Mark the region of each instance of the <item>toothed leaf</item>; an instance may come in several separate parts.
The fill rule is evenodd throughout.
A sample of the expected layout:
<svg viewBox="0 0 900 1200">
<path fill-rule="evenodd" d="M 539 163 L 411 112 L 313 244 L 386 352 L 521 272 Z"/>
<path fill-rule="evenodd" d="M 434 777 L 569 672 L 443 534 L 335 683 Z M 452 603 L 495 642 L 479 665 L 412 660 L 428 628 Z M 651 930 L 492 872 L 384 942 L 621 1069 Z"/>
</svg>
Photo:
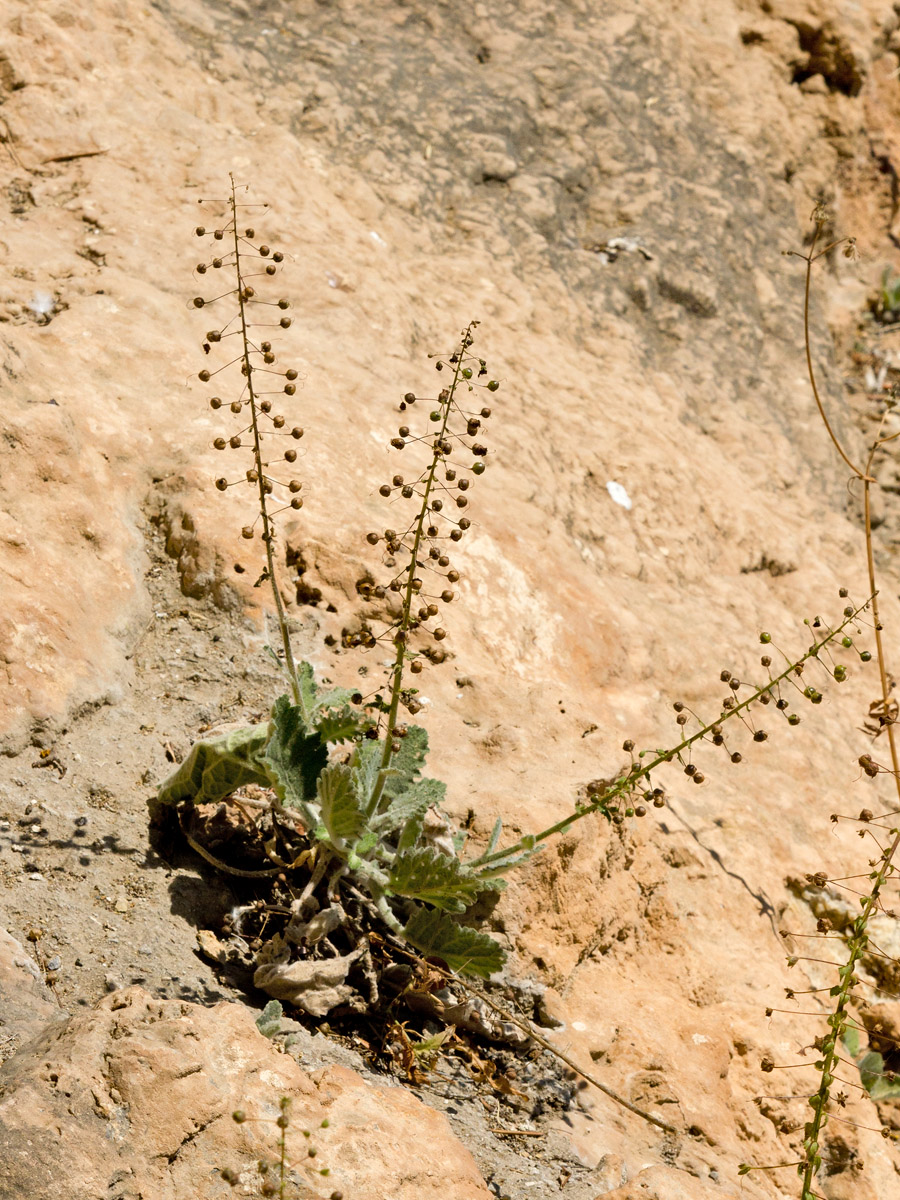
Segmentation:
<svg viewBox="0 0 900 1200">
<path fill-rule="evenodd" d="M 420 847 L 399 852 L 391 867 L 388 884 L 389 890 L 394 894 L 425 901 L 447 911 L 461 913 L 476 900 L 480 892 L 486 890 L 497 890 L 497 885 L 491 880 L 484 882 L 457 859 L 432 847 Z"/>
<path fill-rule="evenodd" d="M 318 733 L 309 729 L 301 706 L 293 706 L 286 695 L 276 701 L 272 711 L 272 733 L 266 750 L 265 761 L 274 777 L 277 794 L 283 803 L 303 810 L 305 820 L 311 824 L 309 803 L 316 797 L 318 776 L 328 763 L 327 749 Z"/>
<path fill-rule="evenodd" d="M 215 738 L 195 743 L 187 757 L 159 787 L 156 801 L 164 805 L 177 804 L 184 800 L 191 800 L 196 804 L 217 802 L 240 787 L 253 783 L 268 787 L 273 785 L 263 759 L 270 728 L 267 723 L 232 731 Z"/>
<path fill-rule="evenodd" d="M 407 940 L 424 955 L 437 957 L 445 961 L 451 969 L 461 974 L 475 975 L 486 978 L 500 970 L 505 960 L 505 954 L 497 942 L 488 935 L 466 926 L 458 925 L 444 913 L 436 909 L 418 908 L 402 932 Z"/>
<path fill-rule="evenodd" d="M 336 845 L 356 839 L 365 826 L 365 814 L 361 809 L 353 789 L 351 770 L 347 765 L 334 763 L 324 767 L 318 778 L 318 795 L 322 822 L 326 826 L 331 842 Z"/>
<path fill-rule="evenodd" d="M 418 780 L 393 799 L 385 811 L 371 821 L 372 828 L 392 832 L 404 826 L 410 819 L 421 818 L 430 806 L 440 807 L 446 797 L 446 785 L 438 780 L 427 778 Z"/>
<path fill-rule="evenodd" d="M 359 732 L 362 723 L 359 713 L 345 705 L 341 707 L 325 712 L 316 720 L 316 728 L 322 741 L 329 744 L 345 742 Z"/>
<path fill-rule="evenodd" d="M 355 791 L 363 808 L 367 808 L 373 793 L 378 776 L 383 751 L 382 744 L 376 740 L 362 740 L 355 749 L 351 764 Z"/>
<path fill-rule="evenodd" d="M 383 794 L 387 799 L 392 799 L 408 789 L 420 774 L 428 748 L 427 732 L 420 726 L 410 726 L 406 737 L 399 739 L 400 750 L 391 757 Z"/>
</svg>

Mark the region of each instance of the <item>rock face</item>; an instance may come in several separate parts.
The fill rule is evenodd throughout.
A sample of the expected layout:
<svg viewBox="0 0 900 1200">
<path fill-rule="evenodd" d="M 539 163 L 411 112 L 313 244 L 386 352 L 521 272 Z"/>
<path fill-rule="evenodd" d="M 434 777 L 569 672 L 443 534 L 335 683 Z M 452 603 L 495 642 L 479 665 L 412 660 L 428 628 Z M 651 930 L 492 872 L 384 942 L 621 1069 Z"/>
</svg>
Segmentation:
<svg viewBox="0 0 900 1200">
<path fill-rule="evenodd" d="M 188 1196 L 209 1200 L 233 1194 L 224 1171 L 239 1177 L 241 1195 L 259 1174 L 255 1166 L 260 1159 L 276 1160 L 281 1097 L 291 1099 L 288 1144 L 292 1188 L 305 1185 L 304 1195 L 327 1197 L 335 1192 L 362 1200 L 438 1196 L 464 1200 L 491 1197 L 469 1153 L 451 1134 L 445 1118 L 400 1088 L 374 1088 L 345 1068 L 335 1066 L 311 1076 L 261 1035 L 246 1007 L 226 1002 L 209 1009 L 181 1002 L 156 1000 L 138 987 L 108 995 L 98 1006 L 38 1035 L 0 1068 L 0 1197 L 50 1196 L 71 1200 L 101 1196 L 124 1200 L 150 1196 L 173 1200 Z M 241 1110 L 247 1120 L 238 1126 L 231 1116 Z"/>
<path fill-rule="evenodd" d="M 483 840 L 499 814 L 516 834 L 559 821 L 589 781 L 615 776 L 628 760 L 624 738 L 643 748 L 674 744 L 673 700 L 707 716 L 721 711 L 721 670 L 759 681 L 759 629 L 790 653 L 808 646 L 810 622 L 869 594 L 857 510 L 809 394 L 803 355 L 803 264 L 781 252 L 803 249 L 814 203 L 831 205 L 830 235 L 856 234 L 861 265 L 832 252 L 817 267 L 811 347 L 834 428 L 857 462 L 874 427 L 862 382 L 848 398 L 833 347 L 853 346 L 859 317 L 897 260 L 900 121 L 898 14 L 889 0 L 684 0 L 503 0 L 282 2 L 5 0 L 0 26 L 0 395 L 0 665 L 5 922 L 20 941 L 42 921 L 96 972 L 128 967 L 138 921 L 153 990 L 194 979 L 194 893 L 167 896 L 163 862 L 142 859 L 145 793 L 202 725 L 264 713 L 278 681 L 252 677 L 265 640 L 260 544 L 240 537 L 248 513 L 239 489 L 215 492 L 222 424 L 199 377 L 208 322 L 189 303 L 206 285 L 192 228 L 219 215 L 230 171 L 262 203 L 252 219 L 286 255 L 293 324 L 278 346 L 303 383 L 285 411 L 304 426 L 303 513 L 281 521 L 278 545 L 297 652 L 338 683 L 380 682 L 382 663 L 344 651 L 342 633 L 372 616 L 356 584 L 382 564 L 363 539 L 397 515 L 377 494 L 399 465 L 389 448 L 405 391 L 427 395 L 437 379 L 427 353 L 445 353 L 469 318 L 481 318 L 477 345 L 498 381 L 486 474 L 472 491 L 473 526 L 459 550 L 460 596 L 448 613 L 450 663 L 424 677 L 422 715 L 453 814 Z M 667 809 L 629 826 L 584 820 L 516 877 L 493 917 L 522 971 L 537 973 L 559 993 L 568 1050 L 612 1087 L 679 1124 L 678 1149 L 590 1094 L 564 1125 L 588 1165 L 609 1164 L 607 1194 L 644 1197 L 694 1195 L 737 1186 L 738 1163 L 792 1161 L 801 1139 L 808 1071 L 771 1078 L 758 1067 L 763 1054 L 791 1064 L 816 1035 L 782 997 L 834 982 L 815 962 L 784 970 L 784 950 L 800 955 L 816 918 L 788 878 L 866 873 L 868 850 L 830 815 L 891 804 L 885 777 L 860 777 L 859 754 L 882 752 L 859 728 L 878 684 L 850 658 L 851 679 L 791 731 L 773 714 L 766 747 L 735 739 L 745 760 L 704 759 L 700 786 L 673 768 Z M 174 1177 L 213 1188 L 242 1087 L 270 1114 L 281 1083 L 316 1115 L 332 1103 L 354 1131 L 355 1083 L 306 1080 L 280 1059 L 271 1085 L 226 1053 L 183 1078 L 178 1057 L 211 1013 L 127 990 L 77 1018 L 9 1066 L 5 1121 L 24 1138 L 49 1130 L 4 1167 L 109 1196 L 166 1195 Z M 834 1140 L 823 1195 L 892 1195 L 899 1160 L 863 1096 L 846 1113 L 864 1129 Z M 885 629 L 897 645 L 897 462 L 884 457 L 880 544 Z M 345 1191 L 356 1200 L 389 1141 L 342 1141 L 334 1119 L 321 1144 L 355 1171 Z M 177 565 L 186 607 L 152 605 L 154 535 Z M 177 653 L 144 654 L 151 633 L 199 618 Z M 146 1161 L 122 1160 L 124 1131 L 136 1120 L 154 1148 Z M 743 1179 L 750 1200 L 784 1196 L 780 1175 Z M 151 1042 L 178 1106 L 142 1073 Z M 69 1005 L 98 996 L 65 972 L 57 985 Z M 237 1008 L 209 1010 L 234 1039 L 247 1034 Z M 90 809 L 91 848 L 62 825 Z M 416 1195 L 446 1185 L 416 1168 Z M 99 1065 L 113 1046 L 119 1077 Z M 403 1159 L 428 1139 L 399 1142 Z"/>
</svg>

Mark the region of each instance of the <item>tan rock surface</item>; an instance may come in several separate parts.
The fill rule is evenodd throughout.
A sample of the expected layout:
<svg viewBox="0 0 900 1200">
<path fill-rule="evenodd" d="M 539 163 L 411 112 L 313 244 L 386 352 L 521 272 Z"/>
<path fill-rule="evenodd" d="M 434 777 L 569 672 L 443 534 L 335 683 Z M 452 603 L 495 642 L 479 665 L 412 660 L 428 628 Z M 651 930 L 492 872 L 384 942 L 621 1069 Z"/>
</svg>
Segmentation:
<svg viewBox="0 0 900 1200">
<path fill-rule="evenodd" d="M 138 987 L 107 996 L 96 1008 L 41 1036 L 0 1068 L 0 1197 L 52 1195 L 64 1200 L 113 1194 L 121 1200 L 150 1195 L 165 1200 L 189 1196 L 205 1200 L 233 1194 L 221 1174 L 226 1167 L 251 1184 L 259 1158 L 276 1159 L 280 1098 L 290 1097 L 289 1153 L 294 1187 L 305 1183 L 309 1195 L 326 1196 L 335 1191 L 364 1200 L 390 1196 L 402 1200 L 431 1195 L 469 1200 L 490 1196 L 470 1155 L 451 1134 L 446 1119 L 399 1087 L 375 1088 L 337 1065 L 311 1077 L 258 1032 L 246 1007 L 224 1002 L 210 1009 L 176 1001 L 158 1001 Z M 238 1126 L 231 1115 L 240 1109 L 248 1119 Z M 315 1159 L 307 1158 L 306 1145 L 316 1148 Z"/>
<path fill-rule="evenodd" d="M 862 266 L 838 258 L 823 269 L 813 313 L 814 352 L 841 437 L 860 452 L 823 313 L 847 342 L 884 266 L 897 266 L 898 17 L 888 0 L 705 4 L 508 2 L 279 4 L 7 1 L 0 19 L 0 185 L 9 214 L 0 234 L 0 570 L 5 581 L 0 647 L 4 767 L 3 880 L 14 934 L 40 924 L 66 958 L 59 994 L 95 1001 L 108 973 L 170 995 L 215 1001 L 220 985 L 193 957 L 193 929 L 215 905 L 194 873 L 145 856 L 145 794 L 202 725 L 264 711 L 277 685 L 263 658 L 257 559 L 241 539 L 242 501 L 213 492 L 215 422 L 198 379 L 204 320 L 188 310 L 199 198 L 222 196 L 230 169 L 272 207 L 259 221 L 293 259 L 284 278 L 295 320 L 282 348 L 305 382 L 293 410 L 305 428 L 303 520 L 282 530 L 296 567 L 284 575 L 300 652 L 335 679 L 355 679 L 360 660 L 323 646 L 360 608 L 354 582 L 374 564 L 363 533 L 388 522 L 376 488 L 396 467 L 386 447 L 400 394 L 433 386 L 425 354 L 444 349 L 470 315 L 482 318 L 478 344 L 499 379 L 489 471 L 473 494 L 474 531 L 460 554 L 462 602 L 450 612 L 451 664 L 426 678 L 433 772 L 447 780 L 454 814 L 473 809 L 476 838 L 502 813 L 511 832 L 536 829 L 569 812 L 578 786 L 621 768 L 623 738 L 654 747 L 673 739 L 672 700 L 717 712 L 722 667 L 755 679 L 760 627 L 790 651 L 808 644 L 803 617 L 839 613 L 838 584 L 866 595 L 857 514 L 820 426 L 803 373 L 800 266 L 780 251 L 801 246 L 814 200 L 832 202 L 838 231 L 858 234 Z M 735 1188 L 738 1162 L 790 1159 L 803 1104 L 755 1097 L 802 1093 L 808 1073 L 761 1074 L 762 1054 L 795 1063 L 811 1026 L 779 1013 L 785 989 L 827 986 L 814 963 L 786 972 L 780 928 L 807 933 L 811 910 L 785 880 L 825 867 L 838 876 L 866 870 L 853 831 L 829 826 L 831 812 L 855 812 L 887 792 L 858 774 L 860 716 L 877 689 L 873 673 L 856 672 L 840 694 L 731 768 L 709 756 L 702 788 L 670 775 L 671 809 L 632 828 L 585 820 L 514 880 L 497 916 L 523 970 L 536 969 L 563 996 L 568 1023 L 558 1040 L 605 1082 L 689 1131 L 676 1162 L 699 1187 Z M 565 1127 L 591 1169 L 620 1158 L 628 1188 L 671 1184 L 671 1148 L 631 1117 L 588 1093 Z M 865 1159 L 867 1187 L 886 1198 L 896 1186 L 897 1149 L 862 1131 L 847 1153 Z M 882 526 L 887 629 L 897 630 L 896 516 Z M 792 1195 L 783 1175 L 748 1175 L 743 1196 Z M 177 564 L 186 600 L 165 592 L 157 528 Z M 872 1107 L 855 1101 L 847 1115 L 872 1127 Z M 607 482 L 624 485 L 634 507 L 614 503 Z M 838 1197 L 849 1167 L 821 1185 Z M 613 255 L 602 248 L 619 236 L 636 244 Z M 82 844 L 71 823 L 90 818 Z"/>
</svg>

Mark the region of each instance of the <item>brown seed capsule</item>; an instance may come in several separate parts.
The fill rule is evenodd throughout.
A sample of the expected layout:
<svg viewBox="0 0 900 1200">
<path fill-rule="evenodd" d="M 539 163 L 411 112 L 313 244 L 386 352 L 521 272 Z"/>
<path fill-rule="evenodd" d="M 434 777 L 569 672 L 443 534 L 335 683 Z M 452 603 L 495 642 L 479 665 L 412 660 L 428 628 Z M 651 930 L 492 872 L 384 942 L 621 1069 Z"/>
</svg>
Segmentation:
<svg viewBox="0 0 900 1200">
<path fill-rule="evenodd" d="M 235 401 L 231 403 L 230 408 L 233 413 L 240 413 L 242 410 L 242 403 L 239 401 Z"/>
<path fill-rule="evenodd" d="M 758 730 L 754 732 L 753 738 L 757 742 L 762 742 L 767 740 L 768 734 L 763 730 Z"/>
<path fill-rule="evenodd" d="M 433 631 L 433 635 L 436 641 L 440 641 L 444 639 L 447 635 L 446 631 L 441 627 L 439 627 Z"/>
<path fill-rule="evenodd" d="M 429 616 L 436 616 L 439 610 L 437 605 L 431 602 L 427 607 L 427 611 Z"/>
<path fill-rule="evenodd" d="M 290 507 L 295 510 L 300 510 L 303 506 L 303 500 L 297 496 L 296 498 L 292 499 L 290 503 Z"/>
<path fill-rule="evenodd" d="M 198 226 L 195 230 L 195 235 L 199 237 L 206 235 L 206 229 L 202 226 Z"/>
<path fill-rule="evenodd" d="M 302 488 L 302 482 L 297 480 L 292 479 L 289 484 L 289 490 L 293 493 L 300 491 Z"/>
<path fill-rule="evenodd" d="M 656 796 L 653 801 L 653 806 L 657 808 L 661 808 L 665 806 L 665 800 L 664 796 Z"/>
<path fill-rule="evenodd" d="M 468 503 L 468 499 L 464 496 L 461 495 L 456 497 L 456 503 L 457 507 L 462 508 L 466 507 Z"/>
<path fill-rule="evenodd" d="M 261 400 L 259 406 L 262 412 L 267 413 L 271 412 L 272 405 L 271 401 L 267 399 Z"/>
<path fill-rule="evenodd" d="M 455 529 L 450 532 L 450 539 L 456 542 L 460 541 L 463 536 L 461 530 Z"/>
<path fill-rule="evenodd" d="M 236 435 L 229 439 L 229 445 L 233 448 L 239 448 L 242 444 L 240 436 Z"/>
<path fill-rule="evenodd" d="M 248 482 L 253 483 L 257 482 L 259 477 L 257 471 L 254 469 L 248 469 L 246 472 L 246 478 Z"/>
<path fill-rule="evenodd" d="M 440 499 L 432 500 L 431 509 L 434 511 L 441 511 L 442 507 L 442 502 Z"/>
<path fill-rule="evenodd" d="M 215 482 L 216 488 L 221 491 L 225 491 L 228 486 L 227 480 L 224 478 L 218 478 Z"/>
<path fill-rule="evenodd" d="M 634 743 L 632 739 L 627 739 L 623 744 L 622 748 L 625 752 L 629 752 L 633 751 L 634 747 Z"/>
<path fill-rule="evenodd" d="M 404 485 L 401 490 L 401 495 L 405 498 L 411 498 L 415 494 L 414 489 L 411 485 Z"/>
<path fill-rule="evenodd" d="M 456 471 L 452 468 L 448 467 L 445 472 L 445 480 L 449 482 L 454 482 L 456 479 Z"/>
<path fill-rule="evenodd" d="M 271 364 L 275 362 L 275 355 L 270 351 L 264 353 L 263 357 L 265 364 Z"/>
<path fill-rule="evenodd" d="M 404 481 L 402 475 L 394 475 L 392 478 L 392 482 L 393 486 L 398 487 L 402 486 Z"/>
<path fill-rule="evenodd" d="M 252 539 L 254 535 L 254 531 L 253 527 L 249 526 L 244 526 L 242 529 L 242 537 L 248 540 Z"/>
<path fill-rule="evenodd" d="M 245 237 L 249 238 L 251 239 L 255 237 L 255 230 L 252 228 L 246 228 L 245 231 Z"/>
<path fill-rule="evenodd" d="M 459 572 L 454 569 L 449 571 L 448 572 L 446 578 L 452 583 L 458 582 L 460 577 Z"/>
<path fill-rule="evenodd" d="M 273 484 L 271 480 L 266 479 L 263 484 L 263 488 L 266 495 L 271 494 L 273 490 Z"/>
<path fill-rule="evenodd" d="M 198 373 L 198 377 L 201 381 L 206 382 L 211 378 L 211 374 L 208 370 L 204 369 Z"/>
<path fill-rule="evenodd" d="M 297 451 L 293 449 L 289 449 L 284 452 L 283 458 L 284 456 L 285 461 L 292 463 L 296 461 L 297 455 Z"/>
<path fill-rule="evenodd" d="M 283 415 L 277 415 L 272 418 L 273 427 L 278 428 L 282 428 L 285 423 L 285 419 Z"/>
<path fill-rule="evenodd" d="M 447 567 L 450 561 L 447 556 L 441 555 L 438 559 L 438 564 L 442 567 Z"/>
<path fill-rule="evenodd" d="M 217 397 L 212 397 L 209 402 L 210 406 L 213 410 L 219 410 L 222 406 L 222 402 L 221 398 Z"/>
<path fill-rule="evenodd" d="M 259 248 L 259 252 L 260 256 L 264 257 L 268 256 L 270 252 L 270 248 L 266 245 L 261 245 Z"/>
<path fill-rule="evenodd" d="M 400 437 L 391 439 L 390 444 L 392 447 L 401 450 L 405 447 L 405 442 Z"/>
<path fill-rule="evenodd" d="M 195 308 L 202 308 L 205 304 L 205 300 L 201 297 L 195 297 L 193 300 L 193 304 Z"/>
<path fill-rule="evenodd" d="M 215 240 L 223 240 L 224 236 L 224 230 L 216 229 L 213 234 Z"/>
<path fill-rule="evenodd" d="M 470 481 L 466 478 L 464 478 L 459 480 L 458 486 L 461 491 L 464 491 L 468 489 L 470 485 Z"/>
<path fill-rule="evenodd" d="M 274 262 L 282 262 L 284 257 L 283 253 L 277 251 L 272 255 Z"/>
<path fill-rule="evenodd" d="M 430 524 L 427 528 L 427 537 L 437 537 L 439 532 L 438 527 Z"/>
<path fill-rule="evenodd" d="M 389 497 L 391 494 L 392 489 L 391 489 L 390 485 L 386 484 L 379 487 L 379 493 L 384 497 Z"/>
<path fill-rule="evenodd" d="M 221 341 L 221 332 L 214 330 L 207 332 L 206 336 L 208 341 L 213 343 L 217 343 Z"/>
<path fill-rule="evenodd" d="M 464 531 L 468 529 L 472 523 L 468 518 L 464 517 L 459 520 L 459 529 Z"/>
<path fill-rule="evenodd" d="M 282 328 L 286 329 L 290 327 L 292 323 L 292 318 L 284 317 L 280 319 L 279 324 Z"/>
<path fill-rule="evenodd" d="M 223 450 L 227 444 L 225 438 L 217 437 L 213 442 L 213 446 L 219 450 Z"/>
<path fill-rule="evenodd" d="M 689 762 L 684 768 L 684 773 L 689 776 L 696 774 L 697 768 L 695 764 Z"/>
<path fill-rule="evenodd" d="M 303 437 L 304 431 L 302 427 L 293 427 L 291 431 L 291 437 L 298 440 Z"/>
<path fill-rule="evenodd" d="M 265 268 L 265 273 L 269 276 L 274 276 L 276 273 L 276 269 L 274 265 L 268 264 Z"/>
<path fill-rule="evenodd" d="M 731 762 L 736 764 L 742 762 L 742 756 L 739 752 L 735 752 L 731 754 Z"/>
<path fill-rule="evenodd" d="M 289 383 L 284 386 L 283 390 L 285 394 L 290 395 L 294 395 L 296 392 L 296 385 Z"/>
<path fill-rule="evenodd" d="M 414 659 L 410 664 L 410 671 L 416 674 L 421 673 L 423 669 L 423 665 L 420 659 Z"/>
<path fill-rule="evenodd" d="M 380 539 L 378 534 L 374 532 L 369 532 L 366 537 L 367 542 L 371 545 L 377 545 Z"/>
<path fill-rule="evenodd" d="M 450 603 L 454 598 L 454 594 L 451 590 L 446 590 L 441 593 L 441 600 L 446 603 Z"/>
</svg>

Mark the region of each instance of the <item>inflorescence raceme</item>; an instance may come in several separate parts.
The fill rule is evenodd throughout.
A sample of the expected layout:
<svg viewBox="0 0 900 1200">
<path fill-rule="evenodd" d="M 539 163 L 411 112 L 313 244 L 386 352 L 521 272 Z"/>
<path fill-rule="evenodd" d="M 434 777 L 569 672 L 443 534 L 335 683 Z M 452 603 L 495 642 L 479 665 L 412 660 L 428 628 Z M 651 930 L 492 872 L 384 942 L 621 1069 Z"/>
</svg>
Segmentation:
<svg viewBox="0 0 900 1200">
<path fill-rule="evenodd" d="M 216 488 L 223 492 L 234 486 L 249 485 L 256 495 L 258 512 L 253 523 L 242 528 L 242 536 L 249 541 L 259 536 L 265 548 L 266 564 L 255 586 L 269 581 L 274 599 L 286 666 L 296 701 L 298 693 L 297 673 L 289 641 L 286 617 L 277 582 L 274 547 L 275 535 L 274 516 L 302 508 L 302 482 L 293 474 L 298 455 L 297 444 L 305 431 L 298 425 L 289 425 L 277 401 L 296 394 L 298 370 L 278 368 L 271 336 L 290 327 L 289 302 L 286 298 L 267 299 L 258 293 L 259 283 L 276 275 L 285 256 L 257 239 L 254 227 L 240 228 L 239 209 L 267 207 L 238 203 L 233 176 L 225 223 L 211 231 L 198 225 L 195 236 L 213 240 L 213 256 L 197 264 L 198 276 L 222 271 L 231 285 L 211 297 L 196 296 L 192 307 L 201 310 L 224 301 L 231 306 L 226 322 L 207 331 L 203 348 L 208 356 L 218 344 L 234 345 L 234 355 L 220 366 L 201 370 L 197 375 L 204 384 L 238 370 L 243 381 L 231 401 L 214 394 L 208 404 L 216 413 L 226 407 L 238 418 L 229 436 L 216 436 L 211 445 L 220 452 L 250 450 L 252 465 L 233 478 L 223 475 L 216 479 Z"/>
<path fill-rule="evenodd" d="M 472 353 L 476 322 L 471 322 L 462 333 L 457 347 L 449 356 L 436 358 L 436 370 L 450 376 L 436 397 L 426 399 L 408 391 L 398 406 L 402 415 L 417 406 L 427 410 L 427 423 L 420 419 L 418 432 L 412 431 L 405 415 L 389 445 L 405 458 L 399 469 L 378 491 L 398 514 L 384 530 L 368 532 L 368 544 L 383 547 L 382 563 L 387 573 L 381 582 L 364 579 L 356 585 L 363 598 L 388 607 L 386 627 L 376 635 L 366 626 L 344 636 L 345 646 L 371 648 L 384 641 L 393 645 L 393 661 L 389 671 L 390 703 L 376 696 L 372 705 L 388 712 L 388 729 L 393 730 L 401 704 L 413 716 L 422 708 L 415 688 L 403 688 L 404 670 L 418 676 L 426 660 L 439 664 L 447 658 L 443 643 L 448 633 L 441 619 L 442 608 L 457 600 L 460 574 L 450 555 L 472 526 L 469 507 L 474 480 L 485 472 L 488 449 L 484 442 L 486 424 L 493 413 L 488 399 L 501 385 L 490 377 L 485 360 Z"/>
</svg>

